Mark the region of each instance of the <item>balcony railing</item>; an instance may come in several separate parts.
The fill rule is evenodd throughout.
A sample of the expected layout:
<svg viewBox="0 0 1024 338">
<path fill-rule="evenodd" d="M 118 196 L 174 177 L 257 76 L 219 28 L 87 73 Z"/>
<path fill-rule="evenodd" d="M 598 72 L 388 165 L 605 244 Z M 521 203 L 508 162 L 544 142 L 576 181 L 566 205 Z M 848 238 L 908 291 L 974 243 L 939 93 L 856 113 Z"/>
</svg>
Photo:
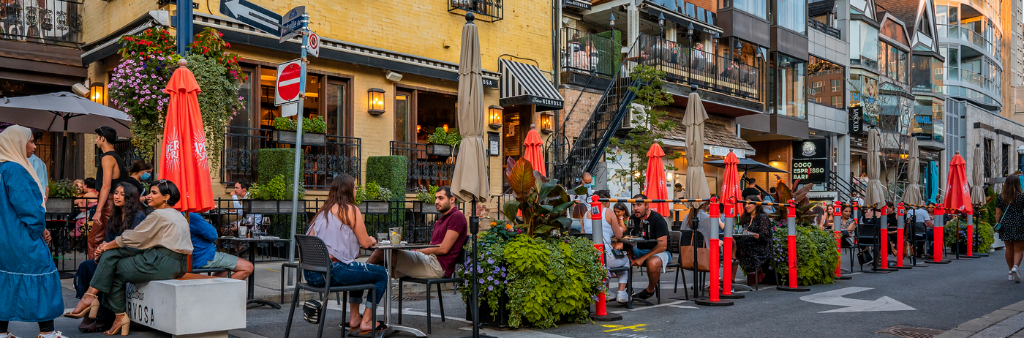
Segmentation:
<svg viewBox="0 0 1024 338">
<path fill-rule="evenodd" d="M 560 49 L 563 71 L 574 72 L 588 74 L 594 73 L 598 76 L 609 78 L 614 75 L 615 68 L 621 61 L 621 45 L 611 38 L 567 27 L 562 30 Z"/>
<path fill-rule="evenodd" d="M 82 30 L 82 14 L 83 0 L 46 0 L 16 1 L 6 0 L 0 2 L 0 39 L 8 39 L 29 42 L 76 46 L 81 42 Z"/>
<path fill-rule="evenodd" d="M 430 185 L 441 186 L 450 185 L 455 165 L 455 156 L 440 156 L 428 154 L 428 144 L 391 141 L 391 155 L 396 156 L 406 156 L 408 159 L 408 169 L 407 192 L 410 192 L 419 187 L 425 187 Z M 452 154 L 456 154 L 453 148 Z"/>
<path fill-rule="evenodd" d="M 940 37 L 944 38 L 964 40 L 977 49 L 985 52 L 998 60 L 1001 60 L 1001 46 L 1000 42 L 1001 38 L 997 36 L 990 40 L 983 35 L 970 29 L 953 25 L 939 24 L 937 26 Z"/>
<path fill-rule="evenodd" d="M 986 90 L 998 92 L 1001 90 L 1001 84 L 991 79 L 980 74 L 967 69 L 961 69 L 959 73 L 960 73 L 959 81 L 971 84 Z M 958 80 L 954 78 L 951 80 Z"/>
<path fill-rule="evenodd" d="M 304 187 L 312 189 L 328 189 L 328 179 L 342 173 L 346 173 L 358 179 L 361 172 L 361 139 L 331 135 L 326 135 L 326 143 L 322 146 L 309 146 L 303 145 Z M 258 149 L 286 147 L 272 140 L 271 136 L 272 130 L 241 127 L 228 127 L 224 140 L 225 144 L 222 157 L 221 168 L 221 182 L 227 184 L 239 181 L 255 182 L 258 177 Z"/>
<path fill-rule="evenodd" d="M 838 39 L 842 39 L 841 36 L 841 31 L 838 29 L 830 26 L 824 23 L 814 19 L 808 18 L 808 26 L 825 34 L 834 37 Z"/>
<path fill-rule="evenodd" d="M 493 22 L 503 20 L 503 0 L 449 0 L 448 5 L 448 12 L 459 15 L 464 15 L 468 12 L 474 13 L 478 20 L 488 22 Z"/>
<path fill-rule="evenodd" d="M 760 67 L 751 66 L 735 60 L 728 60 L 712 53 L 694 49 L 672 41 L 653 36 L 643 35 L 639 38 L 641 49 L 640 56 L 635 59 L 636 63 L 652 66 L 666 73 L 666 78 L 671 81 L 693 84 L 719 92 L 746 99 L 757 101 L 761 101 L 764 85 Z"/>
</svg>

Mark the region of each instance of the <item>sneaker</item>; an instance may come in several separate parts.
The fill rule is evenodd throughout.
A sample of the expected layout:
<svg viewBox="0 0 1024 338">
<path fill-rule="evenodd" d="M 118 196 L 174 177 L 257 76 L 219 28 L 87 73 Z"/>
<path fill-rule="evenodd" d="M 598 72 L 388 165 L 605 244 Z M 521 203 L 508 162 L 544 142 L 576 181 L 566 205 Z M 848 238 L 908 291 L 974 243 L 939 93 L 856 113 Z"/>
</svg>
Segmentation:
<svg viewBox="0 0 1024 338">
<path fill-rule="evenodd" d="M 629 294 L 625 291 L 618 291 L 617 294 L 616 301 L 620 303 L 627 303 L 629 299 Z"/>
<path fill-rule="evenodd" d="M 653 296 L 655 294 L 650 292 L 649 292 L 645 289 L 644 289 L 639 292 L 634 294 L 633 298 L 645 300 Z"/>
<path fill-rule="evenodd" d="M 53 331 L 52 333 L 45 335 L 39 334 L 41 335 L 37 335 L 37 338 L 69 338 L 61 333 L 63 332 L 57 331 Z"/>
<path fill-rule="evenodd" d="M 1013 275 L 1013 278 L 1016 284 L 1021 282 L 1021 276 L 1020 271 L 1019 271 L 1017 266 L 1014 266 L 1012 270 L 1011 271 Z"/>
<path fill-rule="evenodd" d="M 1013 273 L 1011 270 L 1009 273 L 1008 271 L 1008 279 L 1009 281 L 1013 281 L 1014 280 Z"/>
<path fill-rule="evenodd" d="M 9 333 L 4 333 L 0 334 L 0 338 L 17 338 L 19 337 L 12 335 L 14 334 L 7 332 Z"/>
</svg>

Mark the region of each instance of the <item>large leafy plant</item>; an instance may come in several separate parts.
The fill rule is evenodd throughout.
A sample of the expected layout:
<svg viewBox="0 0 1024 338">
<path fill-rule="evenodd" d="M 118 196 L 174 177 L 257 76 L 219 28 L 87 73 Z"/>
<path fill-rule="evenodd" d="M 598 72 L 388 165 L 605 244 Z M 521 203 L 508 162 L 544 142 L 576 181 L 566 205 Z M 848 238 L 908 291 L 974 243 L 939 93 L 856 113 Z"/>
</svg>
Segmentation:
<svg viewBox="0 0 1024 338">
<path fill-rule="evenodd" d="M 524 233 L 530 236 L 550 235 L 555 230 L 568 231 L 571 225 L 571 221 L 566 215 L 566 210 L 573 205 L 565 189 L 555 180 L 549 180 L 533 169 L 532 164 L 524 158 L 519 158 L 508 175 L 508 181 L 516 196 L 515 200 L 508 201 L 502 207 L 502 211 L 509 220 L 514 220 L 515 227 L 523 229 Z"/>
<path fill-rule="evenodd" d="M 835 268 L 839 260 L 839 254 L 836 250 L 835 236 L 832 232 L 821 230 L 815 226 L 808 224 L 804 224 L 797 227 L 797 280 L 799 285 L 832 284 L 834 280 Z M 788 239 L 787 225 L 783 222 L 775 227 L 773 237 L 775 251 L 772 263 L 783 282 L 788 283 Z"/>
<path fill-rule="evenodd" d="M 375 182 L 370 182 L 363 186 L 357 187 L 355 204 L 360 204 L 364 201 L 390 201 L 394 199 L 394 193 L 387 188 L 381 186 Z"/>
<path fill-rule="evenodd" d="M 452 128 L 451 127 L 449 131 L 445 131 L 445 128 L 436 128 L 434 133 L 427 136 L 427 141 L 430 143 L 443 144 L 448 145 L 454 148 L 461 142 L 461 134 L 457 132 L 457 128 Z"/>
<path fill-rule="evenodd" d="M 293 190 L 291 182 L 287 182 L 284 175 L 276 175 L 270 180 L 253 185 L 249 190 L 251 198 L 255 200 L 274 200 L 279 201 L 292 199 L 292 192 Z M 300 185 L 299 188 L 299 200 L 304 199 L 305 195 L 304 187 Z"/>
<path fill-rule="evenodd" d="M 80 193 L 71 180 L 61 180 L 59 181 L 49 181 L 49 198 L 62 199 L 72 198 L 78 196 Z"/>
</svg>

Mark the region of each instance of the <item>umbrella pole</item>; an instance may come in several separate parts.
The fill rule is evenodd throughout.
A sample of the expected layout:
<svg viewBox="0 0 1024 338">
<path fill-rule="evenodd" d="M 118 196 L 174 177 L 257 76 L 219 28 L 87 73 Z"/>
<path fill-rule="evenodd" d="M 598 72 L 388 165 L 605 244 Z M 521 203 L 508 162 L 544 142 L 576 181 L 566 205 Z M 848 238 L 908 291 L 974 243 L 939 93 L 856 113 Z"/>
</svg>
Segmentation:
<svg viewBox="0 0 1024 338">
<path fill-rule="evenodd" d="M 61 147 L 62 148 L 61 155 L 61 162 L 60 179 L 64 179 L 66 176 L 66 159 L 68 136 L 68 122 L 69 118 L 66 116 L 62 116 L 64 124 L 64 128 Z"/>
<path fill-rule="evenodd" d="M 469 224 L 472 241 L 472 283 L 472 290 L 470 308 L 472 319 L 472 338 L 478 338 L 482 337 L 489 338 L 494 338 L 486 335 L 481 336 L 479 330 L 481 324 L 479 316 L 479 298 L 478 267 L 478 244 L 477 235 L 479 231 L 479 218 L 477 214 L 477 201 L 473 200 L 471 203 L 472 210 Z"/>
</svg>

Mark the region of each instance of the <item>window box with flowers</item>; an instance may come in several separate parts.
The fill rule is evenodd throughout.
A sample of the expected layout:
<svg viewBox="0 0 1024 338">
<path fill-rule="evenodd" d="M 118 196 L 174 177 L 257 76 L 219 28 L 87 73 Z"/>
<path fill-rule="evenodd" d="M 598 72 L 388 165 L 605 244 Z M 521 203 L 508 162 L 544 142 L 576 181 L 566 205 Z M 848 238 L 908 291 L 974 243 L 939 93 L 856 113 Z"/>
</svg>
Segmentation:
<svg viewBox="0 0 1024 338">
<path fill-rule="evenodd" d="M 303 129 L 302 144 L 309 146 L 326 146 L 326 122 L 323 117 L 318 116 L 308 119 L 303 117 Z M 272 134 L 272 140 L 279 143 L 288 144 L 295 144 L 297 139 L 297 123 L 291 119 L 283 117 L 278 117 L 274 119 L 273 126 L 275 129 Z"/>
</svg>

